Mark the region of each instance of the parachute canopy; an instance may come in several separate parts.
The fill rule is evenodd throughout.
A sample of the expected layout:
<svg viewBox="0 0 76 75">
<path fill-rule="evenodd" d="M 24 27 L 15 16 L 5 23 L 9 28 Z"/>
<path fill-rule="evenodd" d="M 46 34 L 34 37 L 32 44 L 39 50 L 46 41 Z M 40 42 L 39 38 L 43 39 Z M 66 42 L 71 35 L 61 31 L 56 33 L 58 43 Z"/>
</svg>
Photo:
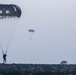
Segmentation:
<svg viewBox="0 0 76 75">
<path fill-rule="evenodd" d="M 35 32 L 35 30 L 31 29 L 27 30 L 30 32 Z"/>
<path fill-rule="evenodd" d="M 18 17 L 19 18 L 20 17 L 22 12 L 21 11 L 20 7 L 16 5 L 12 4 L 0 4 L 0 18 L 11 17 Z"/>
<path fill-rule="evenodd" d="M 68 62 L 64 60 L 63 61 L 62 60 L 60 64 L 64 65 L 68 64 Z"/>
</svg>

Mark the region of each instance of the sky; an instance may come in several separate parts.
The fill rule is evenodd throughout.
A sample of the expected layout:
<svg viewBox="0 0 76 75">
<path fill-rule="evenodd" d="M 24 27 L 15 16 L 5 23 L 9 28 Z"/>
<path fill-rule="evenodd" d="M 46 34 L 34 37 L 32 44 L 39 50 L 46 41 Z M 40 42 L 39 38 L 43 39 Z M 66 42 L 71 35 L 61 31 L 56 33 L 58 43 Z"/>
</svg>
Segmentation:
<svg viewBox="0 0 76 75">
<path fill-rule="evenodd" d="M 70 64 L 76 64 L 76 0 L 11 0 L 0 0 L 0 3 L 3 4 L 14 4 L 18 5 L 21 9 L 22 10 L 22 14 L 20 18 L 21 19 L 19 19 L 12 22 L 11 20 L 11 25 L 18 23 L 14 33 L 8 49 L 7 56 L 7 62 L 10 63 L 17 63 L 34 64 L 61 64 L 59 63 L 63 60 L 65 60 Z M 29 32 L 27 31 L 30 29 L 34 29 L 36 31 L 31 36 Z M 0 62 L 2 62 L 2 51 L 0 51 Z M 30 41 L 30 35 L 32 38 Z M 5 23 L 5 21 L 2 22 Z M 10 23 L 8 22 L 7 22 L 8 24 Z"/>
</svg>

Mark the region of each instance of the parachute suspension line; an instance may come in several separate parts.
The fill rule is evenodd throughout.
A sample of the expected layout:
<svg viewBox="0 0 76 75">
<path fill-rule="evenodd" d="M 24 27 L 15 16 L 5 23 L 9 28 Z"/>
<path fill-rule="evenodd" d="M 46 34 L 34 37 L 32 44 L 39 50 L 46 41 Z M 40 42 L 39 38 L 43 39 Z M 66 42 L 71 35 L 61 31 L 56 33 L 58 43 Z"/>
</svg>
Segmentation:
<svg viewBox="0 0 76 75">
<path fill-rule="evenodd" d="M 7 51 L 8 49 L 8 48 L 12 39 L 14 31 L 13 34 L 12 32 L 9 40 L 8 39 L 8 43 L 6 49 Z"/>
<path fill-rule="evenodd" d="M 13 31 L 9 33 L 12 35 L 10 35 L 10 39 L 8 41 L 7 48 L 6 46 L 6 51 L 8 51 L 9 46 L 13 37 L 13 35 L 15 31 L 18 24 L 14 24 Z M 14 22 L 17 23 L 19 22 Z"/>
<path fill-rule="evenodd" d="M 13 32 L 11 36 L 10 37 L 8 44 L 6 48 L 6 52 L 7 51 L 11 42 L 14 32 Z"/>
<path fill-rule="evenodd" d="M 3 52 L 3 49 L 0 43 L 0 47 Z"/>
<path fill-rule="evenodd" d="M 0 43 L 0 48 L 1 48 L 3 55 L 4 53 L 3 49 Z M 6 51 L 6 53 L 7 53 L 7 52 Z"/>
<path fill-rule="evenodd" d="M 19 6 L 12 4 L 0 4 L 0 8 L 1 12 L 0 17 L 0 49 L 1 47 L 2 51 L 6 52 L 5 51 L 7 52 L 9 46 L 13 36 L 14 32 L 16 28 L 17 24 L 14 23 L 19 23 L 17 21 L 19 20 L 15 20 L 18 19 L 21 17 L 22 12 Z M 15 17 L 16 19 L 14 19 Z M 7 20 L 7 18 L 8 18 L 8 19 Z M 13 22 L 13 23 L 12 24 L 12 22 Z M 13 26 L 13 24 L 14 24 L 14 25 Z"/>
<path fill-rule="evenodd" d="M 2 51 L 3 54 L 3 49 L 1 43 L 0 44 L 0 47 Z M 0 33 L 1 31 L 1 24 L 0 26 Z M 1 39 L 0 41 L 1 42 L 3 40 Z M 2 25 L 3 25 L 3 24 L 2 23 Z M 0 37 L 1 38 L 1 36 Z"/>
</svg>

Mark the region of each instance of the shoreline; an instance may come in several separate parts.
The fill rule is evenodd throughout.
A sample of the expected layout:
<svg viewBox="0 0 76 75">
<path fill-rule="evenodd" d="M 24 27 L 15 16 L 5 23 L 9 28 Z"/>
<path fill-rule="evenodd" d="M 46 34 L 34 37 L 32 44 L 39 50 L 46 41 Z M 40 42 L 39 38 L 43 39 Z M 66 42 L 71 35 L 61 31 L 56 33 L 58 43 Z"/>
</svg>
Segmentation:
<svg viewBox="0 0 76 75">
<path fill-rule="evenodd" d="M 62 64 L 15 64 L 17 63 L 10 64 L 6 64 L 0 63 L 0 75 L 76 75 L 76 65 L 74 64 L 60 65 Z"/>
</svg>

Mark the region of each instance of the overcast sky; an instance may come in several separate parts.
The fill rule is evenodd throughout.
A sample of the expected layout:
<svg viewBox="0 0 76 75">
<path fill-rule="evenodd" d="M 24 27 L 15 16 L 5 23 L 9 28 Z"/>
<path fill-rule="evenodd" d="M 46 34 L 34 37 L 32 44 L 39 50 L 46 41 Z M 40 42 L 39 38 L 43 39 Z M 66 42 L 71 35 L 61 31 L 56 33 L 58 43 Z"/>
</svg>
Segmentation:
<svg viewBox="0 0 76 75">
<path fill-rule="evenodd" d="M 11 0 L 0 0 L 0 3 L 5 4 L 14 4 L 18 5 L 21 9 L 22 10 L 22 14 L 20 19 L 18 19 L 17 24 L 18 24 L 15 31 L 8 49 L 7 56 L 7 62 L 10 63 L 31 63 L 36 64 L 34 63 L 41 64 L 59 64 L 62 60 L 66 60 L 68 63 L 72 64 L 76 63 L 76 0 Z M 33 33 L 32 35 L 32 39 L 30 41 L 30 35 L 28 31 L 30 28 L 34 29 L 35 31 L 34 35 Z M 0 52 L 0 62 L 2 62 L 2 52 Z M 10 24 L 12 25 L 15 23 L 13 22 Z"/>
</svg>

